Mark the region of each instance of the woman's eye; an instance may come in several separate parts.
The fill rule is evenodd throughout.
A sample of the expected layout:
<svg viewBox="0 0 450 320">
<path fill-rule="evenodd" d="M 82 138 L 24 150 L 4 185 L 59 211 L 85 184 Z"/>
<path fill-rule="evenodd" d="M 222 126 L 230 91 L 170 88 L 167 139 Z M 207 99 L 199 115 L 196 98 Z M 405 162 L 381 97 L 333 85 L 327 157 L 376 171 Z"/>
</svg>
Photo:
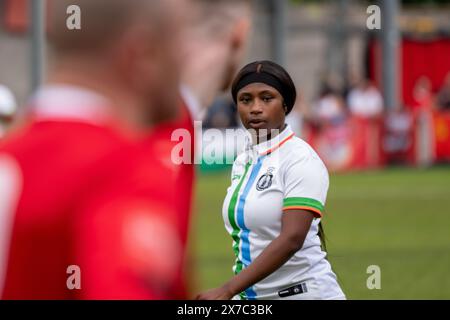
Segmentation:
<svg viewBox="0 0 450 320">
<path fill-rule="evenodd" d="M 244 98 L 240 98 L 239 102 L 240 100 L 240 102 L 245 104 L 249 103 L 250 99 L 246 97 L 242 97 Z"/>
<path fill-rule="evenodd" d="M 270 96 L 265 96 L 267 97 L 263 97 L 263 101 L 266 102 L 270 102 L 273 98 Z"/>
</svg>

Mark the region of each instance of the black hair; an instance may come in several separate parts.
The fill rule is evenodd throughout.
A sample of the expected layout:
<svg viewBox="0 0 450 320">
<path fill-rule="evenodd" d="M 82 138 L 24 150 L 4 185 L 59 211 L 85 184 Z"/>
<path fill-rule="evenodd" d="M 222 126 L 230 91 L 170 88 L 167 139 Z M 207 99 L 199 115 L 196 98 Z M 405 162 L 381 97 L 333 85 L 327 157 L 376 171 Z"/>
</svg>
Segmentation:
<svg viewBox="0 0 450 320">
<path fill-rule="evenodd" d="M 256 61 L 248 64 L 240 70 L 233 82 L 231 90 L 234 101 L 237 105 L 237 95 L 239 91 L 243 86 L 255 81 L 251 80 L 256 73 L 262 75 L 263 82 L 274 87 L 279 91 L 283 98 L 284 102 L 284 106 L 287 110 L 286 114 L 289 114 L 293 108 L 296 101 L 297 93 L 295 85 L 289 73 L 281 66 L 271 61 L 264 60 L 262 61 Z M 273 81 L 263 81 L 271 79 Z"/>
</svg>

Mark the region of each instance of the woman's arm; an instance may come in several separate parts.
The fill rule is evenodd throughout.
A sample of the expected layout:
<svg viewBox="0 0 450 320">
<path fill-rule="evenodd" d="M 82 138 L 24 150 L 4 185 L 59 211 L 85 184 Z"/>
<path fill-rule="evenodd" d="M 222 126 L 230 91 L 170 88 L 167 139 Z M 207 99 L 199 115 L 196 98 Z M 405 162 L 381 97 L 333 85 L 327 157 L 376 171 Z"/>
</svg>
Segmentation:
<svg viewBox="0 0 450 320">
<path fill-rule="evenodd" d="M 282 225 L 280 235 L 270 243 L 258 257 L 245 269 L 235 276 L 221 287 L 213 289 L 198 295 L 196 299 L 205 300 L 224 300 L 229 299 L 250 287 L 268 276 L 285 264 L 297 251 L 301 249 L 314 217 L 312 212 L 304 210 L 290 210 L 283 213 L 282 218 Z"/>
</svg>

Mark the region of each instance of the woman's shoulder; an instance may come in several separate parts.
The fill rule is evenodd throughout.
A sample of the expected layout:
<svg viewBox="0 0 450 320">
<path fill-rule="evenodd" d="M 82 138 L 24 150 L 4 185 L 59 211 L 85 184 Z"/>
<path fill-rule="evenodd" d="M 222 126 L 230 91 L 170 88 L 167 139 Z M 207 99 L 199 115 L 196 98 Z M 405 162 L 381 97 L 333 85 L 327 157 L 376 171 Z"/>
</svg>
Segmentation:
<svg viewBox="0 0 450 320">
<path fill-rule="evenodd" d="M 233 167 L 240 166 L 245 166 L 247 161 L 246 162 L 247 157 L 245 152 L 240 152 L 236 157 L 233 163 Z"/>
<path fill-rule="evenodd" d="M 287 159 L 299 159 L 314 158 L 318 155 L 311 146 L 304 140 L 296 136 L 295 136 L 286 143 L 285 148 L 281 148 L 281 152 L 285 155 Z"/>
<path fill-rule="evenodd" d="M 282 158 L 287 165 L 302 162 L 316 163 L 319 165 L 323 165 L 323 161 L 309 143 L 302 139 L 298 137 L 294 136 L 292 139 L 287 142 L 285 148 L 282 148 Z"/>
</svg>

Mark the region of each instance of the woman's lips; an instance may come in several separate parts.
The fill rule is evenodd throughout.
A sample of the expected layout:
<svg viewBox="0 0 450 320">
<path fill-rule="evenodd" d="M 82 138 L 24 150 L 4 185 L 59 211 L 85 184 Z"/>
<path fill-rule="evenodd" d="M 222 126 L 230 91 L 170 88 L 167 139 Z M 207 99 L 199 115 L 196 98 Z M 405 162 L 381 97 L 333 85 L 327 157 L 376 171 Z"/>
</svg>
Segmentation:
<svg viewBox="0 0 450 320">
<path fill-rule="evenodd" d="M 256 129 L 264 127 L 266 123 L 264 120 L 253 120 L 249 121 L 249 126 L 252 128 Z"/>
</svg>

